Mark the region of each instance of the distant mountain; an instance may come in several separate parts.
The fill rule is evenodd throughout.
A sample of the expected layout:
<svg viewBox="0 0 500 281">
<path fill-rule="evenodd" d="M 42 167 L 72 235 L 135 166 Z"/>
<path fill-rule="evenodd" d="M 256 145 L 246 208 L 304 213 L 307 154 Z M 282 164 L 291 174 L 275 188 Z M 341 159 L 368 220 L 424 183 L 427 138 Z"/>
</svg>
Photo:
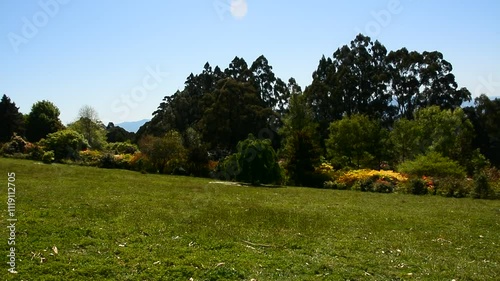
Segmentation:
<svg viewBox="0 0 500 281">
<path fill-rule="evenodd" d="M 147 122 L 151 120 L 149 119 L 143 119 L 143 120 L 128 122 L 124 122 L 116 124 L 114 125 L 121 127 L 130 132 L 137 132 L 139 128 Z"/>
<path fill-rule="evenodd" d="M 475 98 L 473 98 L 470 102 L 466 102 L 462 103 L 461 107 L 463 108 L 465 107 L 472 106 L 472 107 L 474 106 L 474 102 Z M 490 101 L 491 100 L 500 99 L 500 96 L 489 96 Z"/>
</svg>

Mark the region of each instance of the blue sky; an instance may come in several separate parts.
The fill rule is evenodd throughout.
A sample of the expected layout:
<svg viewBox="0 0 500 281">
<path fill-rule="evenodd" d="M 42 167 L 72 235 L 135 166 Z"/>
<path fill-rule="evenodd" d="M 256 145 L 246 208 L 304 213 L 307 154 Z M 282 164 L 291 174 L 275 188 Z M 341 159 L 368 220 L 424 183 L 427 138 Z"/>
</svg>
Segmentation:
<svg viewBox="0 0 500 281">
<path fill-rule="evenodd" d="M 235 56 L 243 57 L 250 65 L 261 53 L 267 57 L 276 75 L 285 80 L 293 76 L 303 88 L 311 83 L 311 75 L 322 55 L 331 56 L 336 49 L 350 42 L 360 32 L 378 40 L 390 50 L 406 47 L 410 50 L 425 51 L 440 51 L 454 67 L 453 72 L 460 87 L 466 87 L 476 96 L 482 93 L 500 97 L 500 1 L 402 0 L 341 1 L 329 0 L 292 1 L 276 0 L 192 0 L 188 1 L 154 0 L 135 1 L 129 0 L 43 0 L 33 1 L 1 0 L 0 8 L 0 94 L 7 94 L 24 113 L 28 113 L 33 103 L 44 99 L 52 101 L 61 111 L 61 118 L 64 124 L 75 120 L 79 107 L 90 105 L 97 110 L 103 122 L 121 122 L 149 118 L 165 96 L 183 88 L 185 79 L 191 72 L 199 74 L 205 62 L 225 68 Z"/>
</svg>

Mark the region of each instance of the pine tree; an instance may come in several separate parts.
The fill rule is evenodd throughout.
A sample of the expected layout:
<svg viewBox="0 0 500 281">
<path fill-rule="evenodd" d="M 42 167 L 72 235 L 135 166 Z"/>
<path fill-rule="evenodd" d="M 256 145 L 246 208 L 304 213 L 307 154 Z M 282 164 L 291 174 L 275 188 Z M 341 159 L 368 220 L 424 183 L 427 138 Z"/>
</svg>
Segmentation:
<svg viewBox="0 0 500 281">
<path fill-rule="evenodd" d="M 0 102 L 0 142 L 6 142 L 10 140 L 14 133 L 18 135 L 24 135 L 24 118 L 18 107 L 16 107 L 15 103 L 10 100 L 11 99 L 4 94 Z"/>
</svg>

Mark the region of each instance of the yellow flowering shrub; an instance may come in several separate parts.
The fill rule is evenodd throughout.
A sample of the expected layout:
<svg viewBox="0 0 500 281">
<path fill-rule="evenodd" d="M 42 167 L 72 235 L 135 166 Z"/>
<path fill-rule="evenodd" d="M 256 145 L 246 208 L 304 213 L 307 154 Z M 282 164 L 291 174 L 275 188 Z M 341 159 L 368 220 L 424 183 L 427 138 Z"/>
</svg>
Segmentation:
<svg viewBox="0 0 500 281">
<path fill-rule="evenodd" d="M 362 169 L 360 170 L 352 170 L 345 173 L 338 178 L 336 182 L 350 186 L 354 185 L 356 182 L 365 181 L 369 179 L 380 180 L 389 182 L 395 184 L 409 180 L 407 177 L 399 173 L 393 171 L 387 170 L 376 170 Z"/>
</svg>

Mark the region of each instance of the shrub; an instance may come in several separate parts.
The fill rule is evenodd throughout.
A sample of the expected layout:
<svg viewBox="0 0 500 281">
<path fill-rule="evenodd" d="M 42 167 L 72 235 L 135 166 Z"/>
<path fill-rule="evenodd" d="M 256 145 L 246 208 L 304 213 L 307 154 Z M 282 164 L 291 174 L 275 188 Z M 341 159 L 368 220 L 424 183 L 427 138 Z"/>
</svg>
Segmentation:
<svg viewBox="0 0 500 281">
<path fill-rule="evenodd" d="M 134 155 L 130 154 L 117 154 L 119 155 L 114 155 L 115 167 L 121 169 L 132 169 L 131 162 L 134 157 Z"/>
<path fill-rule="evenodd" d="M 382 170 L 381 171 L 375 170 L 361 169 L 363 170 L 355 170 L 349 171 L 340 176 L 337 181 L 340 183 L 345 184 L 349 187 L 353 186 L 356 182 L 368 179 L 378 180 L 379 179 L 387 181 L 395 185 L 401 182 L 407 181 L 407 177 L 399 173 L 393 171 L 387 170 L 388 171 Z"/>
<path fill-rule="evenodd" d="M 374 182 L 374 180 L 371 176 L 370 178 L 364 178 L 356 181 L 351 188 L 353 190 L 361 191 L 363 192 L 372 191 Z"/>
<path fill-rule="evenodd" d="M 236 176 L 241 172 L 240 168 L 238 164 L 237 156 L 236 154 L 232 154 L 228 156 L 227 156 L 221 161 L 218 164 L 214 172 L 215 177 L 222 180 L 227 180 L 229 181 L 236 180 Z"/>
<path fill-rule="evenodd" d="M 419 156 L 414 160 L 405 162 L 398 166 L 398 170 L 399 172 L 420 177 L 425 176 L 430 176 L 441 177 L 446 178 L 451 177 L 463 179 L 466 175 L 465 169 L 456 162 L 436 152 L 430 152 L 427 154 Z"/>
<path fill-rule="evenodd" d="M 480 173 L 475 176 L 474 181 L 474 185 L 473 198 L 478 199 L 487 199 L 493 197 L 492 190 L 489 183 L 487 175 L 483 173 Z"/>
<path fill-rule="evenodd" d="M 420 178 L 411 178 L 405 185 L 405 191 L 408 193 L 416 195 L 424 195 L 428 193 L 428 190 L 426 186 L 426 181 Z"/>
<path fill-rule="evenodd" d="M 130 169 L 144 173 L 157 173 L 158 171 L 153 164 L 146 155 L 140 152 L 138 152 L 131 156 L 131 157 L 129 161 L 128 160 Z"/>
<path fill-rule="evenodd" d="M 321 173 L 323 172 L 313 171 L 315 172 L 310 172 L 304 173 L 304 183 L 306 186 L 313 187 L 321 188 L 324 187 L 324 183 L 332 179 L 331 178 L 328 174 Z"/>
<path fill-rule="evenodd" d="M 116 164 L 115 159 L 113 154 L 109 153 L 106 153 L 102 155 L 102 156 L 99 160 L 99 167 L 102 168 L 107 168 L 109 169 L 116 168 Z"/>
<path fill-rule="evenodd" d="M 91 150 L 87 149 L 88 150 L 80 151 L 79 154 L 79 159 L 81 162 L 81 164 L 91 166 L 99 166 L 99 163 L 102 156 L 102 153 L 99 151 L 95 150 Z"/>
<path fill-rule="evenodd" d="M 79 152 L 84 149 L 88 148 L 88 143 L 81 134 L 75 131 L 68 129 L 63 130 L 48 134 L 46 138 L 40 141 L 40 145 L 45 149 L 54 151 L 54 156 L 56 161 L 59 161 L 63 159 L 77 160 L 79 156 Z"/>
<path fill-rule="evenodd" d="M 185 165 L 187 157 L 187 151 L 183 144 L 183 137 L 176 131 L 168 131 L 163 137 L 145 136 L 140 140 L 140 148 L 142 153 L 147 156 L 148 161 L 154 166 L 157 172 L 162 173 L 170 174 L 181 167 Z"/>
<path fill-rule="evenodd" d="M 373 187 L 371 191 L 373 192 L 384 193 L 393 193 L 396 187 L 394 184 L 388 181 L 379 179 L 373 183 Z"/>
<path fill-rule="evenodd" d="M 27 143 L 27 144 L 25 147 L 25 153 L 28 154 L 30 159 L 35 160 L 42 160 L 42 158 L 45 152 L 41 146 L 31 143 Z"/>
<path fill-rule="evenodd" d="M 114 154 L 133 154 L 139 151 L 139 149 L 136 145 L 129 142 L 116 142 L 114 143 L 109 143 L 106 148 L 108 151 L 113 153 Z"/>
<path fill-rule="evenodd" d="M 55 155 L 53 151 L 48 151 L 43 154 L 42 159 L 43 163 L 50 164 L 55 160 L 55 156 L 53 155 Z"/>
<path fill-rule="evenodd" d="M 4 155 L 11 155 L 25 153 L 25 148 L 28 144 L 29 143 L 20 136 L 16 135 L 14 135 L 9 142 L 5 143 L 2 147 L 1 152 Z"/>
<path fill-rule="evenodd" d="M 461 198 L 469 196 L 471 192 L 471 187 L 468 182 L 461 179 L 450 177 L 445 178 L 440 178 L 435 181 L 436 187 L 436 194 L 441 196 L 450 197 Z"/>
<path fill-rule="evenodd" d="M 336 187 L 338 189 L 348 189 L 357 190 L 365 192 L 371 192 L 390 193 L 395 191 L 396 186 L 407 181 L 407 178 L 403 175 L 393 171 L 387 170 L 388 171 L 382 170 L 381 171 L 364 169 L 362 170 L 354 170 L 346 172 L 340 176 L 332 186 Z"/>
<path fill-rule="evenodd" d="M 333 189 L 344 190 L 348 189 L 347 185 L 343 183 L 339 183 L 338 181 L 333 181 L 329 180 L 331 181 L 325 181 L 323 185 L 323 188 L 328 189 Z"/>
<path fill-rule="evenodd" d="M 269 139 L 256 139 L 251 133 L 247 139 L 238 143 L 237 148 L 237 153 L 233 154 L 234 156 L 229 158 L 225 168 L 226 172 L 233 172 L 235 177 L 239 181 L 250 183 L 253 185 L 268 184 L 279 184 L 283 178 L 282 170 L 278 163 L 278 159 L 276 154 Z M 236 161 L 237 170 L 233 170 L 235 165 L 234 161 Z"/>
</svg>

